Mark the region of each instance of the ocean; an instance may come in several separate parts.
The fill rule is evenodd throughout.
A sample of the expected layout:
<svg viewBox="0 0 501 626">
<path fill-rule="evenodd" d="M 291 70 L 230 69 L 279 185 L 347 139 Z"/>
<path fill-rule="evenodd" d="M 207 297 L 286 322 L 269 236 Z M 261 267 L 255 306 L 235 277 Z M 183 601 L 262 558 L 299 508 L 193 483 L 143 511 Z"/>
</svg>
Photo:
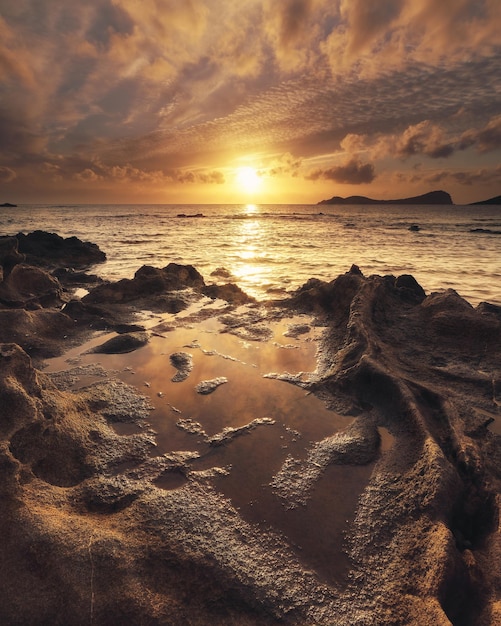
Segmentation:
<svg viewBox="0 0 501 626">
<path fill-rule="evenodd" d="M 131 278 L 141 265 L 163 267 L 170 262 L 195 265 L 207 282 L 228 281 L 237 283 L 245 292 L 259 299 L 267 299 L 297 288 L 312 277 L 328 281 L 349 270 L 352 264 L 357 264 L 365 275 L 412 274 L 428 293 L 449 288 L 454 289 L 474 306 L 483 300 L 501 305 L 501 206 L 428 206 L 382 205 L 357 206 L 314 205 L 61 205 L 39 204 L 0 209 L 0 232 L 6 236 L 39 229 L 96 243 L 107 255 L 107 262 L 92 270 L 107 279 Z"/>
</svg>

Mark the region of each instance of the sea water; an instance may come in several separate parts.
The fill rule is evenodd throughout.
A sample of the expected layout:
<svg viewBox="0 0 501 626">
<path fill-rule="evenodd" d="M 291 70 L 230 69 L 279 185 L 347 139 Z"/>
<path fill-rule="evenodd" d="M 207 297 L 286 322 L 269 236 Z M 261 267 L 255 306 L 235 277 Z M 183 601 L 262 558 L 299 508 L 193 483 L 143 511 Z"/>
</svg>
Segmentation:
<svg viewBox="0 0 501 626">
<path fill-rule="evenodd" d="M 163 267 L 170 262 L 194 265 L 208 282 L 222 280 L 216 274 L 224 273 L 250 295 L 262 299 L 299 287 L 311 277 L 329 281 L 356 263 L 365 275 L 412 274 L 428 293 L 452 287 L 473 305 L 485 300 L 501 305 L 501 206 L 423 206 L 389 205 L 352 206 L 319 205 L 55 205 L 42 204 L 0 209 L 0 234 L 8 235 L 40 229 L 97 243 L 107 256 L 107 262 L 93 270 L 107 279 L 131 278 L 141 265 Z"/>
</svg>

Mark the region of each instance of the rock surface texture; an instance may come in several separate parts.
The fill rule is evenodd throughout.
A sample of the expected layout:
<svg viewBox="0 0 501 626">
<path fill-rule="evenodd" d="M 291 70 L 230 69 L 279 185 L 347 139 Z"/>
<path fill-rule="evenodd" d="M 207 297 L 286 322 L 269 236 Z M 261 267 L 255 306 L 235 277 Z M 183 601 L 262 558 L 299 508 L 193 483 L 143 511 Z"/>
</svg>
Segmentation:
<svg viewBox="0 0 501 626">
<path fill-rule="evenodd" d="M 427 296 L 412 277 L 365 277 L 356 267 L 329 283 L 312 280 L 278 306 L 285 311 L 309 311 L 326 327 L 316 371 L 292 380 L 353 420 L 346 430 L 313 445 L 304 459 L 288 458 L 273 480 L 276 497 L 291 505 L 306 505 L 317 480 L 329 465 L 374 464 L 370 481 L 363 492 L 348 536 L 351 568 L 346 586 L 329 585 L 301 564 L 297 551 L 281 536 L 244 520 L 238 510 L 216 490 L 210 473 L 191 471 L 192 451 L 155 456 L 155 435 L 146 425 L 150 404 L 129 386 L 110 376 L 74 392 L 61 377 L 46 374 L 35 367 L 44 354 L 43 343 L 62 350 L 61 326 L 73 332 L 113 313 L 113 306 L 146 301 L 147 292 L 158 294 L 204 288 L 203 278 L 191 267 L 170 266 L 161 270 L 143 267 L 133 280 L 95 288 L 85 299 L 79 320 L 55 308 L 4 308 L 0 350 L 0 489 L 2 505 L 0 520 L 0 624 L 104 625 L 118 624 L 255 626 L 378 625 L 490 626 L 501 623 L 501 536 L 499 526 L 501 482 L 501 438 L 492 427 L 501 420 L 501 308 L 484 303 L 475 309 L 451 290 Z M 231 445 L 236 436 L 257 428 L 272 428 L 273 420 L 257 421 L 238 429 L 226 429 L 210 438 L 210 446 Z M 4 274 L 10 275 L 20 253 L 6 243 Z M 169 474 L 181 478 L 179 489 L 159 489 L 155 482 Z M 394 437 L 390 449 L 380 452 L 380 429 L 385 429 Z M 178 372 L 189 374 L 189 358 L 172 360 Z M 120 436 L 117 424 L 137 425 L 137 432 Z M 121 343 L 147 337 L 129 334 Z M 179 427 L 194 427 L 195 422 L 184 420 Z"/>
</svg>

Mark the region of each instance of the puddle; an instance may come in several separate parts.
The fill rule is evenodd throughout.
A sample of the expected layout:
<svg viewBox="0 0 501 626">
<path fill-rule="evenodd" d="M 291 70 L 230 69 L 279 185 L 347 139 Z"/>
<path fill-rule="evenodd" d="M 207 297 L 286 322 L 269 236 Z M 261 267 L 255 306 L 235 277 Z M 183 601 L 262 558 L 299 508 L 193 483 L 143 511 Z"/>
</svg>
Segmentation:
<svg viewBox="0 0 501 626">
<path fill-rule="evenodd" d="M 307 504 L 290 511 L 272 491 L 270 483 L 288 456 L 303 458 L 313 442 L 319 441 L 348 426 L 351 420 L 327 409 L 319 399 L 293 384 L 263 376 L 273 372 L 306 376 L 316 368 L 316 328 L 307 333 L 304 318 L 265 323 L 272 331 L 269 341 L 251 341 L 228 332 L 221 332 L 222 324 L 211 318 L 188 327 L 169 327 L 169 332 L 153 334 L 147 345 L 131 353 L 115 355 L 83 354 L 89 347 L 103 342 L 110 335 L 103 335 L 68 355 L 48 362 L 46 372 L 68 369 L 68 361 L 82 365 L 93 363 L 113 371 L 118 378 L 137 387 L 140 393 L 148 397 L 155 408 L 150 412 L 148 423 L 155 432 L 157 444 L 154 455 L 177 451 L 197 451 L 202 457 L 189 465 L 193 472 L 219 467 L 229 471 L 212 479 L 217 489 L 232 500 L 245 519 L 285 535 L 307 567 L 314 569 L 327 581 L 340 583 L 348 571 L 349 563 L 343 548 L 344 534 L 354 516 L 359 496 L 371 476 L 372 466 L 330 466 L 317 482 Z M 169 356 L 177 351 L 191 354 L 193 366 L 185 380 L 173 382 L 176 371 Z M 242 432 L 224 445 L 212 446 L 206 440 L 227 428 L 238 428 L 267 417 L 252 430 Z M 169 471 L 162 474 L 154 483 L 161 489 L 177 489 L 187 482 L 182 472 Z M 223 377 L 228 381 L 205 396 L 196 391 L 200 383 Z M 391 447 L 392 437 L 382 429 L 383 448 Z M 200 425 L 192 430 L 178 426 L 190 420 Z M 138 432 L 120 423 L 120 433 L 125 435 Z"/>
<path fill-rule="evenodd" d="M 172 490 L 177 489 L 181 487 L 187 482 L 187 478 L 183 473 L 178 470 L 170 470 L 162 473 L 158 478 L 153 481 L 155 485 L 159 488 L 166 490 Z"/>
</svg>

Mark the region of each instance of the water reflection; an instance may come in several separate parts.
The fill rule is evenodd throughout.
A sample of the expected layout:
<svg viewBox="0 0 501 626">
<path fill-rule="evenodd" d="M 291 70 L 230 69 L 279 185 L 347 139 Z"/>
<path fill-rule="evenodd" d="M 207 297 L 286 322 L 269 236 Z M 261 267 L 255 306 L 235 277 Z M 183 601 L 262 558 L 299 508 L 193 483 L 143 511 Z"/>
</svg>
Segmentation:
<svg viewBox="0 0 501 626">
<path fill-rule="evenodd" d="M 189 328 L 180 328 L 152 337 L 148 345 L 128 355 L 85 354 L 86 346 L 81 347 L 81 364 L 99 361 L 105 369 L 118 371 L 120 379 L 137 386 L 141 393 L 148 396 L 155 407 L 148 420 L 157 435 L 156 455 L 174 451 L 197 451 L 201 458 L 190 467 L 193 472 L 223 466 L 228 472 L 215 478 L 215 487 L 229 498 L 247 520 L 281 531 L 293 544 L 301 547 L 300 558 L 326 579 L 340 582 L 348 569 L 348 560 L 342 550 L 344 533 L 355 513 L 358 497 L 369 479 L 372 467 L 331 467 L 318 482 L 308 506 L 288 511 L 272 491 L 270 483 L 288 456 L 303 458 L 312 444 L 348 426 L 349 419 L 328 410 L 319 399 L 296 386 L 263 376 L 271 372 L 298 374 L 314 370 L 316 365 L 316 343 L 313 339 L 314 330 L 299 339 L 283 336 L 288 323 L 306 322 L 301 318 L 267 324 L 275 334 L 269 342 L 251 342 L 229 333 L 214 331 L 213 319 Z M 275 423 L 260 425 L 224 445 L 211 447 L 206 439 L 229 427 L 237 428 L 263 417 L 271 418 Z M 169 359 L 172 352 L 185 351 L 193 356 L 193 368 L 186 380 L 173 383 L 172 378 L 176 371 Z M 166 472 L 155 482 L 159 488 L 174 489 L 181 487 L 190 476 Z M 210 395 L 202 396 L 195 391 L 196 383 L 223 376 L 229 381 Z M 201 431 L 191 433 L 179 426 L 181 418 L 199 422 Z M 57 359 L 46 369 L 54 371 L 65 368 L 62 359 Z"/>
<path fill-rule="evenodd" d="M 252 295 L 259 292 L 261 287 L 265 284 L 267 275 L 269 274 L 269 266 L 265 230 L 260 220 L 256 219 L 247 219 L 239 221 L 236 236 L 236 260 L 233 272 L 237 279 L 238 284 L 248 293 Z"/>
</svg>

